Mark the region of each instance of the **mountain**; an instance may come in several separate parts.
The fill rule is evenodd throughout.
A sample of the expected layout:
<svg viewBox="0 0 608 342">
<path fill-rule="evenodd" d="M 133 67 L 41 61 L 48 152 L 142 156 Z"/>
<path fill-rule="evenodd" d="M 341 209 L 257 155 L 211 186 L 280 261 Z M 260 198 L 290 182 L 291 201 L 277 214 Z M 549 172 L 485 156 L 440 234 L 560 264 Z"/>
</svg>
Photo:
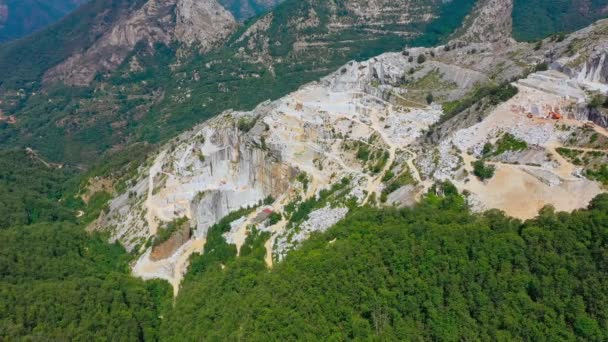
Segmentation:
<svg viewBox="0 0 608 342">
<path fill-rule="evenodd" d="M 3 110 L 8 114 L 18 116 L 17 123 L 0 132 L 3 142 L 32 147 L 54 160 L 88 163 L 100 153 L 121 148 L 136 141 L 157 141 L 166 139 L 202 120 L 213 116 L 229 108 L 250 109 L 262 101 L 277 98 L 323 75 L 349 60 L 367 58 L 384 51 L 399 50 L 406 44 L 431 44 L 448 36 L 473 5 L 473 0 L 411 2 L 403 0 L 397 3 L 355 0 L 344 2 L 308 1 L 286 1 L 267 14 L 238 27 L 235 20 L 226 16 L 228 12 L 210 10 L 219 6 L 215 1 L 197 2 L 204 5 L 191 12 L 188 0 L 175 0 L 158 5 L 153 1 L 129 4 L 116 0 L 113 20 L 104 21 L 100 31 L 92 38 L 82 29 L 73 31 L 81 40 L 54 41 L 57 49 L 45 48 L 24 63 L 14 65 L 26 49 L 38 49 L 42 46 L 24 42 L 0 50 L 0 67 L 3 71 Z M 93 2 L 56 26 L 57 32 L 69 27 L 70 23 L 81 25 L 80 16 L 101 12 L 102 2 Z M 47 30 L 29 38 L 46 42 L 64 36 Z M 91 15 L 90 25 L 95 26 L 95 16 Z M 180 25 L 192 30 L 179 30 Z M 211 24 L 217 19 L 222 25 Z"/>
<path fill-rule="evenodd" d="M 0 43 L 9 41 L 24 37 L 56 22 L 90 0 L 2 0 L 0 3 Z M 232 12 L 237 20 L 242 21 L 269 10 L 283 0 L 223 0 L 219 2 L 227 9 Z"/>
<path fill-rule="evenodd" d="M 222 43 L 232 32 L 237 26 L 234 17 L 216 1 L 172 0 L 174 1 L 148 1 L 139 8 L 113 23 L 112 28 L 106 32 L 89 47 L 85 51 L 74 54 L 61 63 L 46 71 L 43 82 L 48 83 L 61 83 L 73 86 L 85 86 L 90 84 L 98 73 L 110 72 L 119 67 L 137 46 L 149 49 L 153 52 L 155 45 L 163 45 L 168 46 L 174 42 L 185 47 L 196 46 L 201 52 L 205 52 Z"/>
<path fill-rule="evenodd" d="M 531 43 L 513 39 L 517 2 L 506 0 L 456 2 L 361 0 L 333 1 L 288 1 L 245 22 L 219 2 L 182 0 L 117 3 L 107 22 L 91 11 L 90 23 L 101 23 L 99 34 L 83 35 L 70 53 L 16 89 L 6 83 L 2 93 L 0 173 L 0 193 L 4 195 L 0 232 L 0 334 L 2 340 L 353 340 L 550 340 L 604 341 L 608 339 L 608 139 L 608 20 L 599 20 L 573 33 L 556 33 Z M 71 165 L 85 159 L 90 165 Z"/>
<path fill-rule="evenodd" d="M 57 21 L 84 3 L 89 0 L 2 0 L 0 3 L 0 43 L 20 38 L 39 30 Z"/>
<path fill-rule="evenodd" d="M 0 144 L 32 147 L 53 160 L 88 165 L 101 153 L 120 150 L 133 143 L 144 141 L 155 143 L 172 137 L 195 124 L 229 108 L 250 109 L 264 100 L 279 98 L 302 85 L 325 75 L 349 60 L 362 60 L 387 51 L 396 51 L 407 45 L 430 46 L 446 40 L 459 25 L 475 4 L 475 0 L 375 1 L 370 0 L 324 1 L 317 0 L 276 2 L 258 1 L 209 1 L 174 0 L 161 2 L 150 0 L 105 2 L 97 0 L 87 4 L 57 24 L 22 40 L 0 47 L 0 110 L 16 121 L 0 130 Z M 521 13 L 529 13 L 527 4 L 516 0 L 513 4 L 514 33 L 524 30 Z M 576 25 L 565 25 L 562 29 L 574 29 L 601 16 L 603 10 L 580 16 Z M 546 14 L 547 3 L 535 1 L 534 10 L 544 12 L 543 17 L 554 18 L 554 14 Z M 541 31 L 529 33 L 535 37 L 558 31 L 560 27 L 551 25 Z M 272 11 L 241 24 L 246 16 L 262 13 L 275 4 Z M 572 23 L 565 17 L 554 22 Z M 590 8 L 598 9 L 597 2 L 591 2 Z"/>
<path fill-rule="evenodd" d="M 607 20 L 568 36 L 547 38 L 538 45 L 510 40 L 512 6 L 502 0 L 489 0 L 473 12 L 476 16 L 463 27 L 464 33 L 442 46 L 431 48 L 409 48 L 402 52 L 386 53 L 360 62 L 350 61 L 331 74 L 275 101 L 262 103 L 251 111 L 230 110 L 172 139 L 120 183 L 131 185 L 116 194 L 107 209 L 89 229 L 109 233 L 112 241 L 120 241 L 128 251 L 139 255 L 132 272 L 145 279 L 159 278 L 168 280 L 177 292 L 191 254 L 201 251 L 217 223 L 229 217 L 229 224 L 220 233 L 238 252 L 257 231 L 267 234 L 265 261 L 269 266 L 282 260 L 312 234 L 327 230 L 359 205 L 410 207 L 441 182 L 448 182 L 465 195 L 467 205 L 475 211 L 497 209 L 522 220 L 533 218 L 543 207 L 550 206 L 564 212 L 586 207 L 593 198 L 605 191 L 608 144 L 608 109 L 605 102 L 608 97 Z M 190 227 L 191 234 L 170 239 L 177 221 Z M 266 219 L 273 213 L 278 214 L 272 224 Z"/>
<path fill-rule="evenodd" d="M 34 82 L 40 81 L 45 71 L 81 51 L 86 49 L 112 28 L 117 21 L 140 8 L 144 1 L 113 0 L 109 2 L 98 0 L 89 2 L 59 22 L 47 28 L 22 39 L 0 46 L 0 70 L 2 75 L 1 84 L 2 88 L 8 91 L 17 90 L 24 87 L 32 88 Z"/>
</svg>

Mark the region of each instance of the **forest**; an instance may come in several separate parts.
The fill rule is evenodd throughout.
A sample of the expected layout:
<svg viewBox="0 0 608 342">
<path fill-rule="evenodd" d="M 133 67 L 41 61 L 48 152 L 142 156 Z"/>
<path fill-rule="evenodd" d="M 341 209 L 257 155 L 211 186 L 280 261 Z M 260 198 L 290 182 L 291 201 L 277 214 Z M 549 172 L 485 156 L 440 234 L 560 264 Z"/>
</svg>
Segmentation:
<svg viewBox="0 0 608 342">
<path fill-rule="evenodd" d="M 161 325 L 161 337 L 165 340 L 351 340 L 406 341 L 519 340 L 542 341 L 571 340 L 602 341 L 607 339 L 608 297 L 607 289 L 608 195 L 597 197 L 588 209 L 569 214 L 555 212 L 550 206 L 542 210 L 538 218 L 524 222 L 510 218 L 497 210 L 475 215 L 467 210 L 464 199 L 449 183 L 436 188 L 415 208 L 401 210 L 366 208 L 357 209 L 327 233 L 316 235 L 269 272 L 263 261 L 263 236 L 250 235 L 246 254 L 237 258 L 216 260 L 215 266 L 208 263 L 204 271 L 191 273 L 182 288 L 176 304 L 167 314 Z"/>
<path fill-rule="evenodd" d="M 544 341 L 567 340 L 606 341 L 608 335 L 608 195 L 599 195 L 587 209 L 568 214 L 545 207 L 534 220 L 522 222 L 495 210 L 477 214 L 467 208 L 466 199 L 449 183 L 435 185 L 417 206 L 407 209 L 355 207 L 345 219 L 325 233 L 315 235 L 270 270 L 264 262 L 266 234 L 252 231 L 237 258 L 237 249 L 222 238 L 230 223 L 248 210 L 235 213 L 211 228 L 205 254 L 193 256 L 191 268 L 174 303 L 169 285 L 163 281 L 142 281 L 129 275 L 129 264 L 134 258 L 119 245 L 107 243 L 107 236 L 85 232 L 84 223 L 58 217 L 46 222 L 44 216 L 32 223 L 18 219 L 8 227 L 0 228 L 0 340 L 137 340 L 141 341 L 224 340 L 268 341 L 273 340 L 525 340 Z M 65 187 L 62 178 L 40 173 L 52 189 Z"/>
<path fill-rule="evenodd" d="M 76 208 L 98 213 L 106 202 L 98 203 L 92 198 L 88 205 L 74 198 L 75 181 L 79 180 L 77 170 L 48 164 L 36 155 L 20 149 L 0 152 L 0 341 L 23 340 L 157 340 L 160 326 L 159 313 L 170 307 L 171 289 L 167 283 L 159 281 L 147 282 L 131 277 L 128 264 L 132 258 L 120 245 L 107 243 L 107 236 L 86 233 L 84 226 L 88 217 L 76 218 Z"/>
<path fill-rule="evenodd" d="M 276 60 L 272 74 L 267 67 L 235 57 L 242 46 L 237 40 L 250 21 L 225 46 L 207 55 L 184 56 L 184 63 L 170 70 L 176 59 L 176 46 L 156 46 L 154 56 L 135 49 L 143 67 L 139 73 L 126 73 L 127 63 L 111 75 L 100 75 L 92 88 L 49 87 L 46 93 L 23 99 L 14 110 L 23 110 L 17 129 L 7 124 L 0 127 L 0 188 L 0 341 L 83 341 L 251 341 L 318 340 L 422 341 L 608 341 L 608 194 L 599 195 L 585 208 L 568 214 L 545 206 L 533 220 L 521 221 L 496 210 L 474 213 L 467 204 L 467 197 L 449 183 L 437 183 L 413 208 L 359 206 L 345 199 L 350 214 L 326 232 L 316 234 L 269 269 L 264 259 L 270 234 L 252 229 L 240 251 L 224 239 L 230 223 L 255 209 L 243 208 L 222 219 L 208 231 L 204 254 L 194 254 L 177 298 L 167 281 L 146 281 L 131 276 L 130 266 L 138 257 L 99 232 L 90 231 L 88 226 L 108 205 L 109 191 L 124 192 L 149 155 L 164 141 L 227 108 L 250 109 L 265 99 L 278 97 L 324 75 L 351 59 L 364 59 L 386 51 L 400 51 L 405 44 L 436 45 L 457 28 L 476 1 L 470 0 L 446 1 L 436 20 L 419 29 L 424 33 L 413 39 L 387 34 L 370 40 L 364 27 L 332 35 L 325 56 L 315 50 L 295 56 L 286 49 L 296 41 L 287 6 L 278 9 L 269 30 L 282 44 L 273 44 L 268 53 Z M 39 90 L 41 73 L 73 52 L 88 47 L 96 37 L 86 29 L 90 24 L 113 20 L 126 0 L 112 0 L 104 19 L 93 15 L 105 4 L 94 0 L 78 12 L 85 18 L 69 16 L 60 25 L 0 48 L 0 86 Z M 515 0 L 515 37 L 530 41 L 555 32 L 579 28 L 583 19 L 563 15 L 574 12 L 561 1 Z M 462 100 L 446 103 L 443 121 L 482 101 L 495 104 L 515 96 L 517 89 L 507 83 L 478 88 Z M 350 180 L 346 179 L 319 193 L 319 198 L 290 203 L 284 213 L 271 216 L 275 223 L 284 217 L 292 228 L 346 187 Z M 528 147 L 509 134 L 483 148 L 485 158 Z M 372 171 L 382 170 L 388 158 L 384 152 L 358 147 L 358 159 L 372 162 Z M 90 179 L 107 176 L 113 187 L 82 198 Z M 322 0 L 308 2 L 289 0 L 305 12 L 316 2 L 320 18 L 327 21 L 327 7 Z M 406 171 L 400 175 L 390 173 L 388 189 L 395 189 L 414 181 Z M 494 168 L 483 159 L 474 165 L 474 174 L 481 179 L 493 177 Z M 78 130 L 58 124 L 65 118 L 90 119 L 90 125 Z M 186 220 L 175 222 L 149 245 L 164 243 Z M 148 108 L 138 95 L 150 94 L 159 89 L 167 94 Z M 107 101 L 112 115 L 97 115 L 104 110 L 84 104 Z M 599 180 L 608 180 L 608 169 L 604 167 L 587 175 Z M 606 1 L 589 0 L 590 9 L 596 9 Z M 296 179 L 306 188 L 309 180 L 304 173 Z M 182 96 L 185 87 L 192 88 L 193 97 Z M 240 129 L 247 130 L 250 123 L 243 122 Z M 22 51 L 31 52 L 24 61 Z M 143 0 L 129 3 L 138 7 Z M 67 164 L 50 163 L 46 158 Z M 379 202 L 386 203 L 386 192 Z"/>
<path fill-rule="evenodd" d="M 608 13 L 604 9 L 606 5 L 606 0 L 514 0 L 513 21 L 513 35 L 515 39 L 522 41 L 532 41 L 544 38 L 557 33 L 571 32 L 582 28 L 599 19 L 608 17 Z"/>
<path fill-rule="evenodd" d="M 14 225 L 27 225 L 39 222 L 70 221 L 74 218 L 74 212 L 59 202 L 69 186 L 69 180 L 77 174 L 77 170 L 67 167 L 59 169 L 49 166 L 45 166 L 41 160 L 23 150 L 12 149 L 0 151 L 0 229 L 7 228 Z"/>
</svg>

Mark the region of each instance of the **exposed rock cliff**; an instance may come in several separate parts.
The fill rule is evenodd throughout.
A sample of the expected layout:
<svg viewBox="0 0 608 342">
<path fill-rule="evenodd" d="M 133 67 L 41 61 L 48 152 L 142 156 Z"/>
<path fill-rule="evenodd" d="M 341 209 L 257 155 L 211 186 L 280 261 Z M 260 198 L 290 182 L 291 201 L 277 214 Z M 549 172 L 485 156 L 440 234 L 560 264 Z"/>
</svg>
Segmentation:
<svg viewBox="0 0 608 342">
<path fill-rule="evenodd" d="M 236 23 L 232 14 L 223 7 L 217 1 L 177 0 L 176 15 L 175 38 L 179 41 L 189 46 L 193 44 L 198 44 L 202 52 L 207 51 L 225 39 L 236 27 Z"/>
<path fill-rule="evenodd" d="M 562 40 L 545 40 L 542 49 L 535 49 L 529 44 L 494 40 L 463 43 L 452 42 L 445 47 L 408 49 L 402 53 L 387 53 L 363 62 L 350 62 L 332 74 L 281 99 L 261 104 L 251 112 L 228 112 L 199 126 L 175 139 L 141 167 L 131 189 L 111 202 L 109 210 L 91 228 L 105 230 L 129 249 L 143 253 L 134 268 L 134 273 L 146 279 L 157 277 L 169 279 L 177 289 L 190 253 L 201 251 L 209 228 L 231 212 L 244 207 L 256 206 L 256 211 L 233 222 L 225 238 L 240 248 L 252 226 L 272 234 L 266 245 L 268 265 L 281 258 L 312 232 L 326 229 L 346 214 L 349 205 L 410 205 L 438 181 L 449 181 L 466 194 L 469 204 L 476 210 L 496 208 L 523 219 L 533 217 L 544 205 L 552 205 L 559 210 L 572 210 L 586 206 L 591 198 L 604 190 L 589 171 L 597 164 L 579 165 L 566 151 L 608 153 L 608 131 L 577 116 L 577 108 L 590 102 L 592 92 L 603 92 L 603 79 L 578 78 L 579 72 L 588 76 L 586 64 L 601 65 L 593 53 L 608 40 L 606 21 Z M 144 243 L 157 233 L 158 226 L 184 215 L 193 222 L 194 237 L 163 261 L 154 260 Z M 484 181 L 475 176 L 476 162 L 489 163 L 495 170 L 495 176 Z M 270 224 L 258 218 L 262 209 L 283 214 L 281 221 Z M 578 41 L 581 58 L 567 54 L 568 45 Z M 303 218 L 293 214 L 295 208 L 304 203 L 310 210 Z M 537 66 L 544 61 L 552 62 L 547 71 Z M 520 79 L 507 87 L 505 81 L 515 76 Z"/>
<path fill-rule="evenodd" d="M 597 83 L 608 84 L 608 46 L 598 47 L 592 52 L 592 54 L 584 64 L 582 69 L 579 75 L 579 80 L 588 82 L 593 83 Z"/>
<path fill-rule="evenodd" d="M 476 9 L 466 19 L 464 28 L 466 31 L 459 39 L 458 41 L 478 43 L 507 43 L 511 41 L 512 21 L 513 1 L 509 0 L 482 0 L 478 2 Z"/>
<path fill-rule="evenodd" d="M 223 41 L 236 27 L 236 22 L 232 15 L 214 0 L 195 1 L 191 0 L 148 0 L 142 7 L 132 13 L 127 13 L 122 19 L 118 20 L 110 30 L 102 36 L 88 49 L 72 56 L 64 62 L 46 72 L 44 78 L 47 83 L 59 81 L 69 85 L 88 85 L 99 72 L 106 72 L 114 70 L 119 66 L 138 44 L 142 44 L 152 51 L 156 42 L 168 45 L 173 41 L 180 42 L 188 46 L 196 44 L 204 51 L 208 50 Z"/>
</svg>

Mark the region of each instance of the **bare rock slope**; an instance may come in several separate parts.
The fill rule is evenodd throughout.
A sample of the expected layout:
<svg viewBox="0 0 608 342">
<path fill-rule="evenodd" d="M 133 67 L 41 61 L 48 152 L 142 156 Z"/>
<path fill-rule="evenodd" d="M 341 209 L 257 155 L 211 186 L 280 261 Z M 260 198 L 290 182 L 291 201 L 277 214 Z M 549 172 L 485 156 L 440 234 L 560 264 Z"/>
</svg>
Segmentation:
<svg viewBox="0 0 608 342">
<path fill-rule="evenodd" d="M 45 73 L 44 81 L 48 83 L 60 81 L 68 85 L 88 85 L 99 72 L 107 72 L 115 70 L 133 50 L 139 44 L 143 44 L 149 49 L 154 49 L 155 43 L 162 43 L 168 45 L 175 40 L 188 46 L 197 45 L 201 51 L 207 51 L 225 40 L 233 31 L 236 27 L 236 22 L 233 16 L 215 0 L 194 1 L 190 0 L 169 0 L 165 1 L 149 0 L 140 8 L 134 12 L 126 15 L 116 23 L 110 31 L 106 33 L 85 51 L 75 54 L 64 62 L 54 67 Z"/>
<path fill-rule="evenodd" d="M 226 239 L 240 248 L 253 228 L 272 233 L 266 245 L 268 265 L 280 260 L 313 232 L 327 229 L 347 214 L 350 205 L 412 205 L 437 182 L 450 181 L 463 192 L 474 210 L 495 208 L 522 219 L 533 217 L 545 204 L 569 211 L 586 206 L 595 195 L 604 191 L 605 183 L 596 175 L 608 157 L 608 133 L 600 122 L 593 123 L 583 109 L 593 105 L 597 97 L 608 97 L 608 86 L 604 78 L 608 21 L 599 22 L 564 39 L 547 38 L 540 48 L 488 35 L 495 23 L 508 28 L 509 24 L 489 21 L 472 25 L 476 39 L 457 39 L 441 47 L 408 49 L 401 53 L 387 53 L 363 62 L 350 62 L 330 75 L 277 101 L 264 103 L 251 112 L 228 112 L 196 127 L 167 144 L 140 169 L 131 188 L 111 202 L 110 209 L 90 228 L 106 230 L 126 247 L 142 254 L 133 269 L 136 276 L 169 279 L 177 291 L 191 253 L 202 252 L 209 228 L 230 213 L 245 207 L 254 208 L 232 223 Z M 148 245 L 164 224 L 186 216 L 194 232 L 192 238 L 165 259 L 152 258 Z M 493 177 L 477 177 L 479 163 L 494 170 Z M 308 211 L 305 216 L 296 213 L 303 202 Z M 486 19 L 496 13 L 479 7 Z M 270 213 L 280 213 L 279 220 L 269 220 Z"/>
</svg>

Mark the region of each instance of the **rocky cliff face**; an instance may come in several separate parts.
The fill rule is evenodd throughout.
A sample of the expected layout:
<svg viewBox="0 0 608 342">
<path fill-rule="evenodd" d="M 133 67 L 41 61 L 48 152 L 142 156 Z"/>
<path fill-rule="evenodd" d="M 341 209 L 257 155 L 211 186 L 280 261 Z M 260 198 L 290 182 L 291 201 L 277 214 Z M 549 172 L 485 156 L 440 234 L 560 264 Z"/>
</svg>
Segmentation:
<svg viewBox="0 0 608 342">
<path fill-rule="evenodd" d="M 511 39 L 511 34 L 513 21 L 512 20 L 513 2 L 502 0 L 483 0 L 478 2 L 477 6 L 473 12 L 466 18 L 464 28 L 467 31 L 458 39 L 463 42 L 476 43 L 508 43 Z"/>
<path fill-rule="evenodd" d="M 237 27 L 233 15 L 216 1 L 207 1 L 183 0 L 177 2 L 175 12 L 176 18 L 175 37 L 178 41 L 190 46 L 194 44 L 198 44 L 201 52 L 205 52 L 222 42 Z"/>
<path fill-rule="evenodd" d="M 597 83 L 608 84 L 608 45 L 603 47 L 599 47 L 591 53 L 592 54 L 584 64 L 582 69 L 579 75 L 579 80 L 580 80 L 592 83 Z"/>
<path fill-rule="evenodd" d="M 184 216 L 188 217 L 193 222 L 195 238 L 204 238 L 209 227 L 231 212 L 242 207 L 254 205 L 268 196 L 279 196 L 287 190 L 297 171 L 289 166 L 282 163 L 271 151 L 260 148 L 258 143 L 240 134 L 234 118 L 224 116 L 212 121 L 195 134 L 180 138 L 183 142 L 174 142 L 156 158 L 150 168 L 142 171 L 145 175 L 130 192 L 116 199 L 111 206 L 111 212 L 100 221 L 101 226 L 112 227 L 113 240 L 121 240 L 129 250 L 142 243 L 149 237 L 156 234 L 159 224 Z"/>
<path fill-rule="evenodd" d="M 496 208 L 523 219 L 533 217 L 543 205 L 553 205 L 559 210 L 573 210 L 585 206 L 603 187 L 586 173 L 595 164 L 579 165 L 562 152 L 569 149 L 608 153 L 608 133 L 601 127 L 591 125 L 577 115 L 577 106 L 589 103 L 591 92 L 601 92 L 606 83 L 599 79 L 578 78 L 579 74 L 589 75 L 585 68 L 602 64 L 593 52 L 608 40 L 607 21 L 558 41 L 547 39 L 540 50 L 529 45 L 490 38 L 465 42 L 457 40 L 438 48 L 412 48 L 400 53 L 388 53 L 363 62 L 350 62 L 332 74 L 274 102 L 263 103 L 251 112 L 228 112 L 187 132 L 167 145 L 140 170 L 132 188 L 112 201 L 109 213 L 102 216 L 92 228 L 105 230 L 129 249 L 143 253 L 134 268 L 135 273 L 147 279 L 157 277 L 168 279 L 178 288 L 190 253 L 201 251 L 209 228 L 217 221 L 239 208 L 255 206 L 255 211 L 233 222 L 225 238 L 240 248 L 252 227 L 272 233 L 267 245 L 268 263 L 278 260 L 313 232 L 326 229 L 346 214 L 349 204 L 391 205 L 400 206 L 412 204 L 437 181 L 449 181 L 466 194 L 469 204 L 476 210 Z M 154 260 L 142 245 L 155 234 L 160 224 L 183 216 L 189 217 L 195 227 L 192 239 L 164 261 Z M 494 81 L 510 79 L 519 74 L 520 80 L 511 84 L 518 92 L 499 101 L 492 92 L 477 98 L 478 89 L 497 85 Z M 493 166 L 495 174 L 489 181 L 476 178 L 473 163 L 478 160 Z M 262 208 L 284 214 L 284 219 L 272 225 L 256 220 Z M 299 220 L 292 219 L 293 208 L 304 202 L 313 208 L 309 215 Z M 451 106 L 475 98 L 462 111 L 450 112 L 452 120 L 444 117 Z M 550 61 L 551 70 L 530 72 L 537 64 Z M 573 42 L 578 44 L 582 58 L 566 53 Z M 471 25 L 472 35 L 481 32 L 478 28 L 491 24 L 488 20 L 484 25 Z M 264 198 L 272 198 L 260 207 Z"/>
<path fill-rule="evenodd" d="M 101 37 L 88 49 L 72 56 L 64 62 L 46 72 L 43 80 L 47 83 L 60 81 L 69 85 L 88 85 L 99 72 L 107 72 L 115 70 L 133 50 L 138 44 L 142 44 L 152 51 L 157 43 L 168 45 L 175 40 L 187 46 L 197 45 L 202 51 L 206 51 L 220 43 L 236 28 L 236 22 L 232 15 L 214 0 L 197 1 L 189 0 L 170 0 L 166 1 L 148 0 L 142 7 L 131 13 L 127 13 L 113 25 L 111 29 Z"/>
</svg>

